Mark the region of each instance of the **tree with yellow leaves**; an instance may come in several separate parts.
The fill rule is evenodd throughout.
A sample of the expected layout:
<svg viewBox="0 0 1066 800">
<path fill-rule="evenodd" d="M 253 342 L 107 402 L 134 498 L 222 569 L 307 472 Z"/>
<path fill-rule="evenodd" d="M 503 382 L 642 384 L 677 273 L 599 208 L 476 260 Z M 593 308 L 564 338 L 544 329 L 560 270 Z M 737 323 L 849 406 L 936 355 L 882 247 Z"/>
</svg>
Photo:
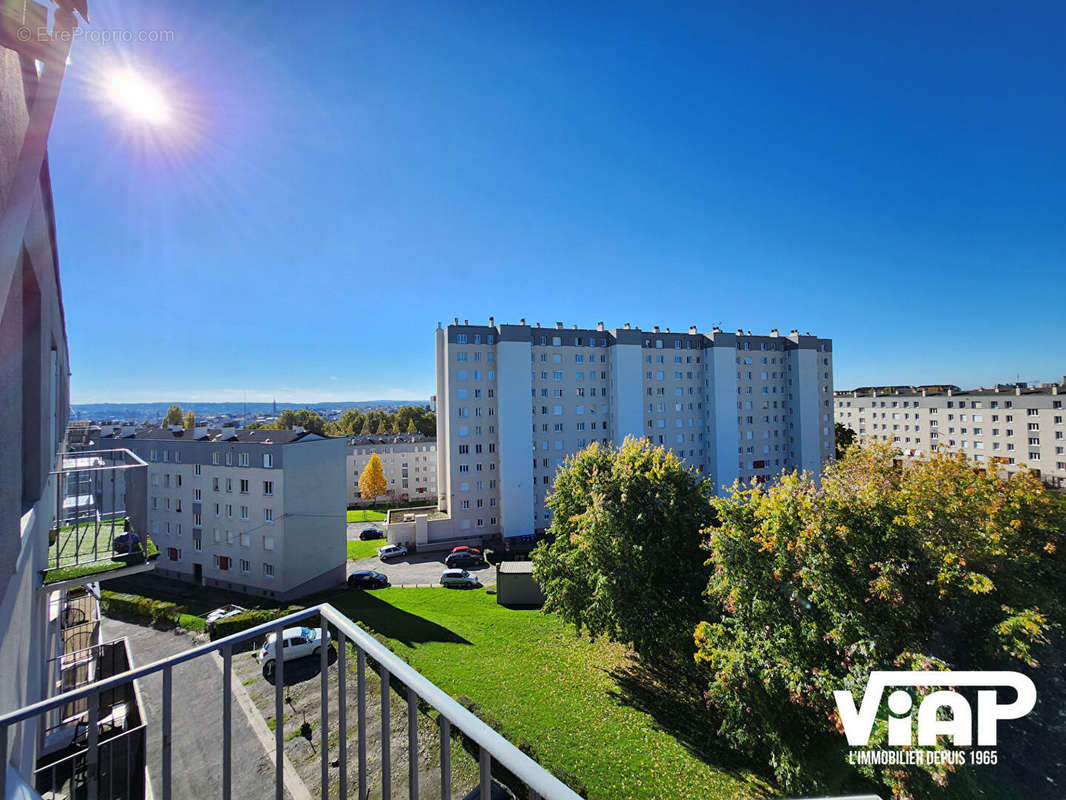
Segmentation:
<svg viewBox="0 0 1066 800">
<path fill-rule="evenodd" d="M 370 500 L 385 494 L 387 487 L 387 483 L 379 454 L 373 453 L 370 458 L 359 480 L 360 493 L 362 498 Z"/>
</svg>

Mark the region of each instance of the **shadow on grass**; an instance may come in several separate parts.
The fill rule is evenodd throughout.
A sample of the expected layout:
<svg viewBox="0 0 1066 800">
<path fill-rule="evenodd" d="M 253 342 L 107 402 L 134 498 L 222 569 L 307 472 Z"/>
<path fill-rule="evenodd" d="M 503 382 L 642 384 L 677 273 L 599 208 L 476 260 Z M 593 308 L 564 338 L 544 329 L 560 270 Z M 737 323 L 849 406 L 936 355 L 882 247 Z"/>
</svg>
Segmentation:
<svg viewBox="0 0 1066 800">
<path fill-rule="evenodd" d="M 291 686 L 308 681 L 320 675 L 320 655 L 311 655 L 302 658 L 285 661 L 283 670 L 284 676 L 283 685 Z M 265 680 L 271 685 L 275 685 L 275 671 L 264 669 L 262 673 Z M 330 645 L 328 656 L 329 665 L 335 664 L 338 657 L 335 647 Z"/>
<path fill-rule="evenodd" d="M 470 641 L 445 627 L 420 616 L 403 610 L 376 597 L 372 592 L 343 590 L 315 598 L 309 598 L 314 602 L 327 602 L 354 621 L 360 622 L 376 633 L 402 643 L 409 647 L 426 642 L 440 642 L 471 645 Z"/>
<path fill-rule="evenodd" d="M 700 684 L 698 676 L 681 674 L 677 671 L 631 662 L 608 671 L 618 690 L 610 692 L 611 696 L 623 704 L 648 714 L 659 729 L 673 737 L 697 758 L 735 777 L 742 777 L 746 773 L 754 773 L 769 783 L 773 783 L 773 777 L 764 766 L 753 763 L 728 747 L 718 737 L 718 721 L 706 708 L 702 700 L 705 685 Z"/>
</svg>

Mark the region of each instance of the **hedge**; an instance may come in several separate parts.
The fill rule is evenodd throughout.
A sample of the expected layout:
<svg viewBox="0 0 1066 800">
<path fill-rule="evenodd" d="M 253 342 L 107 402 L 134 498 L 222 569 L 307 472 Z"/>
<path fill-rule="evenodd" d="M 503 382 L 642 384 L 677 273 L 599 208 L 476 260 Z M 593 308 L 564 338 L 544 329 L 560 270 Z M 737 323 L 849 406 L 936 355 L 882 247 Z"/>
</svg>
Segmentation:
<svg viewBox="0 0 1066 800">
<path fill-rule="evenodd" d="M 216 639 L 225 637 L 256 626 L 274 621 L 284 616 L 305 610 L 303 606 L 294 605 L 283 609 L 251 609 L 219 621 L 214 624 L 211 629 L 211 638 Z"/>
<path fill-rule="evenodd" d="M 138 595 L 102 590 L 100 601 L 105 613 L 147 620 L 156 625 L 167 625 L 189 627 L 194 624 L 182 625 L 183 619 L 192 615 L 185 614 L 185 608 L 173 602 L 158 600 Z M 192 626 L 191 629 L 203 630 L 202 625 L 198 628 Z"/>
</svg>

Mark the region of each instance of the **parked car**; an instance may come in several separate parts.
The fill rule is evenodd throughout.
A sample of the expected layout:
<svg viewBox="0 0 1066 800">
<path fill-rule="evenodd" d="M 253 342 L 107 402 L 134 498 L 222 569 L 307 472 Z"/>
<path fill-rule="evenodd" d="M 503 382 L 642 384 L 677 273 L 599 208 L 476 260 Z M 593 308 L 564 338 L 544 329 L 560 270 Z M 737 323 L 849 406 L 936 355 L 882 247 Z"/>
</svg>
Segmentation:
<svg viewBox="0 0 1066 800">
<path fill-rule="evenodd" d="M 347 579 L 347 584 L 350 589 L 375 589 L 387 587 L 389 583 L 388 577 L 381 573 L 371 570 L 360 570 L 352 573 Z"/>
<path fill-rule="evenodd" d="M 324 632 L 319 628 L 295 627 L 284 629 L 283 634 L 283 660 L 288 661 L 312 655 L 316 655 L 320 652 L 323 645 L 328 647 L 330 642 L 328 630 Z M 271 633 L 257 654 L 257 661 L 262 666 L 264 675 L 272 674 L 274 669 L 276 657 L 276 634 Z"/>
<path fill-rule="evenodd" d="M 113 542 L 113 552 L 123 554 L 129 554 L 141 551 L 141 540 L 139 536 L 136 532 L 128 531 L 115 536 Z"/>
<path fill-rule="evenodd" d="M 234 616 L 247 610 L 243 607 L 233 604 L 229 604 L 213 610 L 206 615 L 206 620 L 208 627 L 221 620 Z"/>
<path fill-rule="evenodd" d="M 409 553 L 406 545 L 385 545 L 377 549 L 378 556 L 382 561 L 405 556 Z"/>
<path fill-rule="evenodd" d="M 452 549 L 451 553 L 468 552 L 478 554 L 482 552 L 479 548 L 462 545 L 458 545 Z"/>
<path fill-rule="evenodd" d="M 485 563 L 481 555 L 470 551 L 462 551 L 449 554 L 444 560 L 445 565 L 450 568 L 465 567 L 477 567 L 481 566 Z"/>
<path fill-rule="evenodd" d="M 370 540 L 381 539 L 386 536 L 382 530 L 375 528 L 366 528 L 361 531 L 359 536 L 360 540 Z"/>
<path fill-rule="evenodd" d="M 445 587 L 454 588 L 478 588 L 481 584 L 477 577 L 472 575 L 464 569 L 449 569 L 442 573 L 440 580 L 440 584 Z"/>
</svg>

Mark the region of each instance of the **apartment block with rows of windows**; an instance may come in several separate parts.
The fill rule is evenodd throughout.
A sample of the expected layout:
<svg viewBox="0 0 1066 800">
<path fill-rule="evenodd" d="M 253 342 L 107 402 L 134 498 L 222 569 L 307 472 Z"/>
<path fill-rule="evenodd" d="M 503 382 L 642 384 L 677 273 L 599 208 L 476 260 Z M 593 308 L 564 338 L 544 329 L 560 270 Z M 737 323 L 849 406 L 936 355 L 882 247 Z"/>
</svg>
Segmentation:
<svg viewBox="0 0 1066 800">
<path fill-rule="evenodd" d="M 116 428 L 103 432 L 94 446 L 106 449 L 120 444 L 148 462 L 148 533 L 159 549 L 156 572 L 161 575 L 282 600 L 290 599 L 343 583 L 346 556 L 345 495 L 345 439 L 322 437 L 302 430 L 184 429 L 177 425 L 170 428 Z"/>
<path fill-rule="evenodd" d="M 1066 383 L 1062 385 L 1052 384 L 1034 388 L 1015 386 L 986 389 L 962 390 L 952 387 L 892 387 L 836 392 L 835 397 L 835 421 L 855 431 L 859 441 L 872 440 L 893 444 L 908 458 L 921 458 L 934 448 L 962 452 L 979 463 L 994 458 L 1002 459 L 1008 471 L 1023 465 L 1036 472 L 1048 485 L 1066 487 L 1066 430 L 1063 406 Z"/>
<path fill-rule="evenodd" d="M 436 439 L 413 434 L 363 435 L 350 437 L 347 459 L 347 500 L 350 505 L 358 505 L 384 501 L 405 503 L 424 500 L 428 503 L 435 503 L 437 499 Z M 379 498 L 365 498 L 360 495 L 359 480 L 373 453 L 380 457 L 387 484 L 386 494 Z"/>
<path fill-rule="evenodd" d="M 629 435 L 667 446 L 721 487 L 738 480 L 755 483 L 796 468 L 817 473 L 833 451 L 832 341 L 793 331 L 785 337 L 773 330 L 767 336 L 713 329 L 710 333 L 653 328 L 587 329 L 525 325 L 497 325 L 491 317 L 488 325 L 453 324 L 436 331 L 439 510 L 449 512 L 455 536 L 482 535 L 529 536 L 551 525 L 545 497 L 564 458 L 593 442 L 619 444 Z"/>
</svg>

